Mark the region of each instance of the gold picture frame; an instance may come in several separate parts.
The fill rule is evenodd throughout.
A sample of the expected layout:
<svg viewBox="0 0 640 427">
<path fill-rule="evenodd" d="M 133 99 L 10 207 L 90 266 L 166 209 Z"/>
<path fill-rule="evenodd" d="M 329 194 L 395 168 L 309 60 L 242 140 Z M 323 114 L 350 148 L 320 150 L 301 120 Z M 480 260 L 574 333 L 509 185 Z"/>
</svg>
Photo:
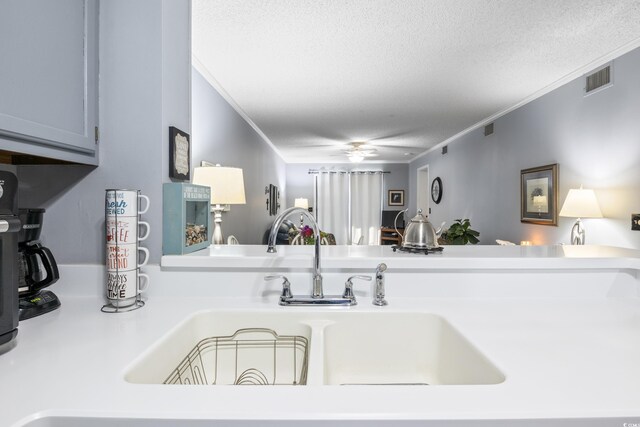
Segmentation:
<svg viewBox="0 0 640 427">
<path fill-rule="evenodd" d="M 521 170 L 521 222 L 545 225 L 557 226 L 558 220 L 558 164 L 552 164 L 544 166 Z"/>
</svg>

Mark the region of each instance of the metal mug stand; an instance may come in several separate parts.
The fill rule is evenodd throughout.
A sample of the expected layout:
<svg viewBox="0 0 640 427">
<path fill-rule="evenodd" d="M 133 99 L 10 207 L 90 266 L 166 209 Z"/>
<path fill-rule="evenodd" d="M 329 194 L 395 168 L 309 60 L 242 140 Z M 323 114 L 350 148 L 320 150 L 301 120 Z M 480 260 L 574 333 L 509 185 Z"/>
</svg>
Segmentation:
<svg viewBox="0 0 640 427">
<path fill-rule="evenodd" d="M 137 264 L 139 255 L 138 250 L 138 246 L 139 242 L 136 236 L 135 246 L 136 262 L 135 274 L 136 280 L 136 289 L 135 302 L 122 307 L 119 306 L 119 301 L 117 300 L 109 302 L 101 307 L 101 312 L 108 313 L 114 313 L 129 312 L 144 307 L 145 303 L 142 299 L 140 290 L 139 277 L 140 268 Z M 115 236 L 119 235 L 118 214 L 116 209 L 113 217 L 115 221 Z M 140 208 L 136 207 L 136 218 L 135 220 L 136 234 L 137 236 L 138 228 L 139 215 L 137 212 Z M 114 191 L 114 200 L 117 201 L 117 191 L 123 191 L 122 189 L 118 190 L 114 189 L 108 189 L 106 192 Z M 132 190 L 136 192 L 136 200 L 139 201 L 140 190 Z M 105 225 L 109 218 L 105 210 Z M 118 264 L 117 262 L 115 271 L 117 275 L 119 271 Z M 115 242 L 117 248 L 118 246 L 118 239 L 116 237 Z"/>
</svg>

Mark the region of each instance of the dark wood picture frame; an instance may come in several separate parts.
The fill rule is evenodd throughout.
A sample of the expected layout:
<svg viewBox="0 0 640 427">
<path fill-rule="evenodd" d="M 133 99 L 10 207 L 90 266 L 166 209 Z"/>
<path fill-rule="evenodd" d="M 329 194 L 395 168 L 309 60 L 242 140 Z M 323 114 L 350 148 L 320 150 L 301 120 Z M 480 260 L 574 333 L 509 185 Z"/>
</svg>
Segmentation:
<svg viewBox="0 0 640 427">
<path fill-rule="evenodd" d="M 387 204 L 390 206 L 404 206 L 404 190 L 388 190 L 388 199 Z"/>
<path fill-rule="evenodd" d="M 175 127 L 171 126 L 169 129 L 169 177 L 175 180 L 184 181 L 190 181 L 191 177 L 191 154 L 190 135 L 184 132 Z"/>
<path fill-rule="evenodd" d="M 552 164 L 544 166 L 521 170 L 521 184 L 520 188 L 521 198 L 521 222 L 545 225 L 557 226 L 558 220 L 558 164 Z"/>
</svg>

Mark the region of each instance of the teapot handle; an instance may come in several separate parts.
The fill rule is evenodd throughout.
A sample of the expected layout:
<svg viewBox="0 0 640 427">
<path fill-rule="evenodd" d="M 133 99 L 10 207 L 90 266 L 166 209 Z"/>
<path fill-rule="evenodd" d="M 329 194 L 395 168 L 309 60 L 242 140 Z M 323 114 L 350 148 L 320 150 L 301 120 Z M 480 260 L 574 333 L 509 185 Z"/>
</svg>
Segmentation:
<svg viewBox="0 0 640 427">
<path fill-rule="evenodd" d="M 397 225 L 397 220 L 400 215 L 408 211 L 408 207 L 407 209 L 400 211 L 396 216 L 394 220 L 394 225 L 395 231 L 399 234 L 401 238 L 404 238 L 403 234 L 398 230 Z"/>
</svg>

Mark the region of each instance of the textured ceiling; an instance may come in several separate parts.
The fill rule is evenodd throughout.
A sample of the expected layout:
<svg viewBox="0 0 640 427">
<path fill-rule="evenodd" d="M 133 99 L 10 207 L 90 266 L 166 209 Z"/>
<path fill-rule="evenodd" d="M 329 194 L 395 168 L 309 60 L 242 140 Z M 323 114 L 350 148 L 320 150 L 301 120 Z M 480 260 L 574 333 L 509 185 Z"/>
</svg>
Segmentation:
<svg viewBox="0 0 640 427">
<path fill-rule="evenodd" d="M 439 0 L 193 0 L 193 56 L 198 66 L 224 95 L 257 126 L 288 162 L 340 162 L 348 160 L 341 149 L 351 141 L 365 141 L 376 148 L 378 156 L 369 160 L 406 161 L 474 125 L 517 104 L 586 66 L 596 63 L 607 55 L 640 45 L 640 2 L 621 0 Z"/>
</svg>

